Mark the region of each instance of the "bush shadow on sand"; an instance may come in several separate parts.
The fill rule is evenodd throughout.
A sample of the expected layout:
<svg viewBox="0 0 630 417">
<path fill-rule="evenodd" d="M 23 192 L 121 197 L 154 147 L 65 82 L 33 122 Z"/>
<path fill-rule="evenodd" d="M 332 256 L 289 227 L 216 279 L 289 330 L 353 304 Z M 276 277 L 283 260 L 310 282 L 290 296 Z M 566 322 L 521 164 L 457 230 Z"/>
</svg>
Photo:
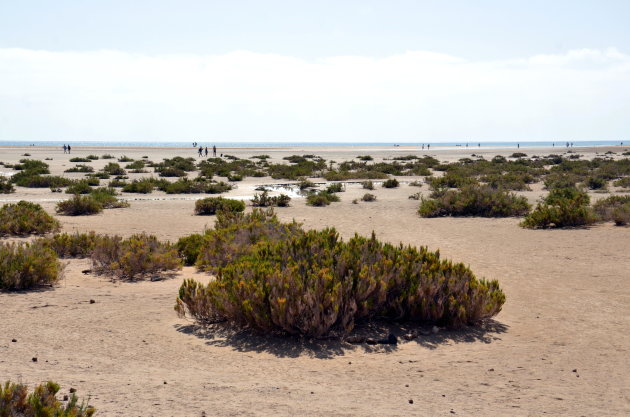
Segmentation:
<svg viewBox="0 0 630 417">
<path fill-rule="evenodd" d="M 386 339 L 390 333 L 398 338 L 398 344 L 386 344 L 350 343 L 338 337 L 332 337 L 324 339 L 314 339 L 295 337 L 283 334 L 264 334 L 247 329 L 241 329 L 221 324 L 204 326 L 196 324 L 174 325 L 178 332 L 195 336 L 204 340 L 207 345 L 219 347 L 229 347 L 239 352 L 269 353 L 281 358 L 293 358 L 304 355 L 320 359 L 331 359 L 337 356 L 342 356 L 347 352 L 355 351 L 360 349 L 367 353 L 386 353 L 396 351 L 399 345 L 405 343 L 416 343 L 424 348 L 435 349 L 444 344 L 463 343 L 490 343 L 501 339 L 499 335 L 508 331 L 509 326 L 492 319 L 488 319 L 478 326 L 471 326 L 456 330 L 442 329 L 433 333 L 433 325 L 404 324 L 382 321 L 369 322 L 358 324 L 352 332 L 354 338 Z M 408 340 L 404 337 L 415 332 L 419 335 Z"/>
</svg>

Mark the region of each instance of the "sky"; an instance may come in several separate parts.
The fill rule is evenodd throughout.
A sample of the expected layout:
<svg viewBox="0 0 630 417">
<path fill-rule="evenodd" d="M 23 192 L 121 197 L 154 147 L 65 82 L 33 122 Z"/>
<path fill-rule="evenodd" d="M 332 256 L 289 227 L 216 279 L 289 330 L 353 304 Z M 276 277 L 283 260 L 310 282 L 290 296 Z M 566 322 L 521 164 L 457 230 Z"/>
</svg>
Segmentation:
<svg viewBox="0 0 630 417">
<path fill-rule="evenodd" d="M 488 1 L 242 1 L 76 0 L 38 1 L 0 1 L 0 141 L 77 140 L 116 141 L 242 141 L 434 142 L 445 141 L 630 140 L 630 1 Z"/>
</svg>

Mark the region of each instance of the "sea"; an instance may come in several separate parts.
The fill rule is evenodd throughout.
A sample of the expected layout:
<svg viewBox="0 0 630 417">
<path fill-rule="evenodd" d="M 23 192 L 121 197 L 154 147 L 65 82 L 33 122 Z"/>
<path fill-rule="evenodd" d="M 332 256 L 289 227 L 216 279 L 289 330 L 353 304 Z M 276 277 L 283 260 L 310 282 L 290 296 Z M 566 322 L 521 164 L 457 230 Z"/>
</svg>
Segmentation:
<svg viewBox="0 0 630 417">
<path fill-rule="evenodd" d="M 250 148 L 307 147 L 389 147 L 415 148 L 430 145 L 431 149 L 475 148 L 498 149 L 555 147 L 564 148 L 569 146 L 576 147 L 588 147 L 630 145 L 630 141 L 619 141 L 601 140 L 579 141 L 570 142 L 558 140 L 558 141 L 472 141 L 446 142 L 438 141 L 408 142 L 398 142 L 394 141 L 382 142 L 329 142 L 325 141 L 293 142 L 266 142 L 258 141 L 254 142 L 218 141 L 198 141 L 196 146 L 216 146 L 220 148 Z M 0 146 L 61 146 L 68 144 L 75 147 L 192 147 L 194 142 L 186 141 L 54 141 L 0 141 Z"/>
</svg>

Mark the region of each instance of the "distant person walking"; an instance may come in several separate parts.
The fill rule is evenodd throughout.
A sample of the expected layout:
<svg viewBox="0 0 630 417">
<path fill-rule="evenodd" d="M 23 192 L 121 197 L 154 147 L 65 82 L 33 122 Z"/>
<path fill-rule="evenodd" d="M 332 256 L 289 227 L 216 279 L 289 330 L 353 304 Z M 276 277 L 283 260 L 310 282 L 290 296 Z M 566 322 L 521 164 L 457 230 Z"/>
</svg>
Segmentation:
<svg viewBox="0 0 630 417">
<path fill-rule="evenodd" d="M 67 153 L 67 149 L 66 144 L 63 144 L 63 149 L 65 155 Z"/>
<path fill-rule="evenodd" d="M 203 148 L 201 145 L 198 149 L 198 156 L 201 157 L 203 152 Z"/>
<path fill-rule="evenodd" d="M 205 154 L 205 157 L 208 157 L 208 147 L 205 147 L 205 152 L 204 150 Z"/>
<path fill-rule="evenodd" d="M 213 157 L 216 157 L 216 150 L 217 150 L 215 145 L 213 145 Z"/>
<path fill-rule="evenodd" d="M 68 144 L 67 146 L 68 154 L 72 153 L 71 152 L 71 146 Z"/>
</svg>

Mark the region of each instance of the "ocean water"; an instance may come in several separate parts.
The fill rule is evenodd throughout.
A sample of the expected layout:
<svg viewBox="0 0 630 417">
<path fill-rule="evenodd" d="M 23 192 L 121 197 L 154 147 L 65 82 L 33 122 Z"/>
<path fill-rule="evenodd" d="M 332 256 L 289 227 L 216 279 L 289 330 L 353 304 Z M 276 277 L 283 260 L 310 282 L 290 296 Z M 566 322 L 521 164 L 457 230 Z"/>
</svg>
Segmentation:
<svg viewBox="0 0 630 417">
<path fill-rule="evenodd" d="M 349 146 L 358 147 L 374 146 L 381 147 L 388 147 L 415 148 L 430 145 L 432 149 L 471 148 L 490 148 L 494 149 L 509 148 L 524 148 L 553 147 L 566 148 L 567 141 L 506 141 L 468 142 L 464 141 L 458 142 L 434 142 L 428 141 L 420 142 L 312 142 L 221 142 L 203 141 L 196 146 L 211 146 L 215 145 L 219 148 L 255 147 L 262 148 L 287 147 L 345 147 Z M 32 142 L 25 141 L 0 141 L 0 146 L 61 146 L 65 143 L 75 147 L 192 147 L 192 142 L 177 141 L 167 142 L 145 141 L 39 141 Z M 591 141 L 572 141 L 573 147 L 582 147 L 630 145 L 630 141 L 602 141 L 595 140 Z"/>
</svg>

